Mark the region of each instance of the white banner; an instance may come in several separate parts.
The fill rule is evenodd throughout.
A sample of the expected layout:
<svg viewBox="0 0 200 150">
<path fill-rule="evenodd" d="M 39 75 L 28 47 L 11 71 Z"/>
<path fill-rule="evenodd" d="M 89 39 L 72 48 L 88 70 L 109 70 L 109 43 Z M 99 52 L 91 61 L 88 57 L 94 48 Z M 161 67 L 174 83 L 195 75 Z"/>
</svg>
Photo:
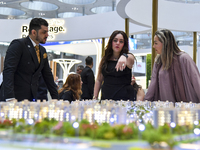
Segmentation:
<svg viewBox="0 0 200 150">
<path fill-rule="evenodd" d="M 134 64 L 133 72 L 140 73 L 144 73 L 145 75 L 146 71 L 146 63 L 144 62 L 138 62 Z"/>
</svg>

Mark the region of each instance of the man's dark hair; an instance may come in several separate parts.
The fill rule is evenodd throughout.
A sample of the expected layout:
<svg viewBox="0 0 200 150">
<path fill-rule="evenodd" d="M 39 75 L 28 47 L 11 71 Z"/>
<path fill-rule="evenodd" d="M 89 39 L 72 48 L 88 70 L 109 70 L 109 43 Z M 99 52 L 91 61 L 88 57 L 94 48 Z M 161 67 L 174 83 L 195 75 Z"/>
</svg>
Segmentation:
<svg viewBox="0 0 200 150">
<path fill-rule="evenodd" d="M 37 33 L 40 28 L 41 30 L 41 25 L 47 26 L 48 28 L 48 22 L 45 20 L 41 18 L 33 18 L 30 23 L 29 26 L 29 34 L 30 36 L 31 32 L 33 29 L 37 31 Z"/>
<path fill-rule="evenodd" d="M 93 58 L 89 56 L 85 59 L 86 65 L 92 65 L 93 61 Z"/>
<path fill-rule="evenodd" d="M 81 70 L 85 69 L 84 68 L 84 66 L 82 65 L 78 65 L 78 68 Z"/>
</svg>

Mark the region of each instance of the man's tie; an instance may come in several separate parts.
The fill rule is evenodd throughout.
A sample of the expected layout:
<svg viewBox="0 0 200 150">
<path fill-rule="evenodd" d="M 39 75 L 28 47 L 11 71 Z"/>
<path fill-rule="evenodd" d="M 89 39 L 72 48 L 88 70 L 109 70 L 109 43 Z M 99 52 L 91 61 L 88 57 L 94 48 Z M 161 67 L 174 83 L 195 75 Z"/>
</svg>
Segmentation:
<svg viewBox="0 0 200 150">
<path fill-rule="evenodd" d="M 36 51 L 37 59 L 38 57 L 38 61 L 40 64 L 40 53 L 39 46 L 37 44 L 35 47 Z"/>
</svg>

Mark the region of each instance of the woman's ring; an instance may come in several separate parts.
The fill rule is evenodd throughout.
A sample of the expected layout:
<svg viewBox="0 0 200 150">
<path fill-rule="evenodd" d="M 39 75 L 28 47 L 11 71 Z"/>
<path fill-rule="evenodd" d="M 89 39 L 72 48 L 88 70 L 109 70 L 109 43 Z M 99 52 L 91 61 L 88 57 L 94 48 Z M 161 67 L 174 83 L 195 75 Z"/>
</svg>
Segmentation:
<svg viewBox="0 0 200 150">
<path fill-rule="evenodd" d="M 124 67 L 124 64 L 121 65 Z"/>
</svg>

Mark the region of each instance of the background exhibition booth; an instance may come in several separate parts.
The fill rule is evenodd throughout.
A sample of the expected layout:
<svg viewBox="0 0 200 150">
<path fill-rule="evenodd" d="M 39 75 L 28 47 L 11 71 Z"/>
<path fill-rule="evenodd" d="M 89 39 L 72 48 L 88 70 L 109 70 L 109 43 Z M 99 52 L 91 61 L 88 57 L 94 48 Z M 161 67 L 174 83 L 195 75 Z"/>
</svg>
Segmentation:
<svg viewBox="0 0 200 150">
<path fill-rule="evenodd" d="M 126 26 L 125 19 L 129 17 L 129 34 L 130 52 L 134 54 L 137 59 L 137 63 L 134 64 L 133 73 L 137 78 L 135 79 L 146 89 L 146 55 L 151 53 L 152 36 L 151 35 L 152 13 L 152 0 L 141 0 L 137 1 L 129 0 L 119 0 L 117 1 L 111 1 L 113 9 L 111 11 L 104 13 L 67 18 L 62 18 L 62 14 L 57 16 L 61 18 L 45 18 L 44 12 L 43 16 L 49 23 L 49 36 L 46 44 L 43 44 L 47 50 L 50 63 L 54 76 L 58 76 L 59 79 L 66 79 L 68 72 L 75 72 L 78 65 L 85 65 L 85 58 L 88 56 L 92 56 L 94 60 L 94 65 L 93 70 L 96 76 L 98 70 L 98 66 L 102 55 L 102 40 L 105 39 L 105 47 L 108 40 L 108 38 L 114 30 L 121 30 L 125 31 Z M 199 13 L 199 4 L 195 3 L 191 3 L 175 2 L 171 0 L 159 0 L 158 7 L 158 28 L 166 28 L 172 30 L 179 44 L 179 47 L 193 57 L 193 39 L 192 34 L 199 31 L 200 27 L 197 22 L 197 20 Z M 1 72 L 3 68 L 3 60 L 5 56 L 6 50 L 10 42 L 14 39 L 28 36 L 28 26 L 31 19 L 18 19 L 1 19 L 0 38 Z M 199 68 L 198 54 L 198 44 L 197 47 L 197 65 Z M 40 1 L 33 1 L 32 4 Z M 81 5 L 76 5 L 77 9 Z M 43 10 L 39 10 L 40 14 Z M 49 12 L 47 10 L 47 17 Z"/>
</svg>

